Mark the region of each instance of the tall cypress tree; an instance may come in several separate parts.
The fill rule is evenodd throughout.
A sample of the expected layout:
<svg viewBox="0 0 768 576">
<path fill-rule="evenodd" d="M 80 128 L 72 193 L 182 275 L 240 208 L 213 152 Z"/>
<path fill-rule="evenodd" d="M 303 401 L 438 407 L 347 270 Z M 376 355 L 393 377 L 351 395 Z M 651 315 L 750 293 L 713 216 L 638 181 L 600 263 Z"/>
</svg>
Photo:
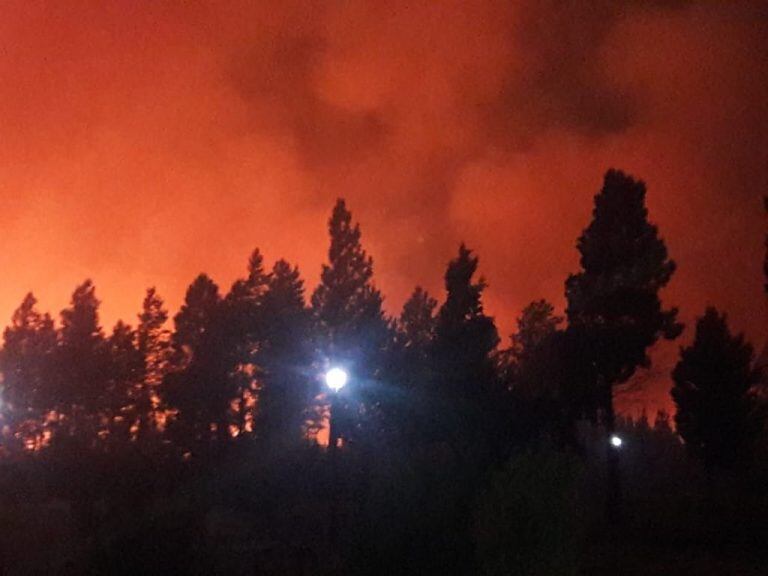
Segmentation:
<svg viewBox="0 0 768 576">
<path fill-rule="evenodd" d="M 691 452 L 702 459 L 707 466 L 731 468 L 748 461 L 752 448 L 761 428 L 757 399 L 752 393 L 758 378 L 758 372 L 752 368 L 753 348 L 741 335 L 731 335 L 726 317 L 710 306 L 697 322 L 694 342 L 689 346 L 681 349 L 680 359 L 672 374 L 674 384 L 671 393 L 677 407 L 675 418 L 677 430 Z"/>
</svg>

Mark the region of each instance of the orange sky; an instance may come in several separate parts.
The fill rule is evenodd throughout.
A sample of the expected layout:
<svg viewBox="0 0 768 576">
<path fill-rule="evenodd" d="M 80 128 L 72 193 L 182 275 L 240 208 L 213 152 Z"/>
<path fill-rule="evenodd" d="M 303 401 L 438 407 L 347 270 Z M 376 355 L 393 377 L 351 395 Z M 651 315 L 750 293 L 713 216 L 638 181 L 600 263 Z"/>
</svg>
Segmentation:
<svg viewBox="0 0 768 576">
<path fill-rule="evenodd" d="M 477 250 L 488 282 L 487 306 L 507 335 L 520 308 L 533 298 L 548 297 L 562 309 L 563 280 L 578 264 L 573 242 L 590 217 L 591 201 L 608 166 L 623 168 L 648 182 L 650 208 L 680 268 L 665 296 L 680 307 L 687 324 L 710 302 L 728 311 L 734 324 L 762 346 L 765 321 L 761 269 L 764 226 L 761 198 L 768 190 L 768 15 L 764 2 L 605 0 L 586 2 L 479 0 L 475 2 L 226 2 L 106 2 L 5 1 L 0 26 L 0 271 L 0 318 L 8 318 L 27 290 L 34 290 L 43 308 L 58 313 L 76 284 L 90 276 L 96 283 L 106 325 L 121 317 L 134 321 L 145 287 L 155 284 L 174 310 L 193 276 L 205 270 L 225 288 L 243 271 L 250 249 L 259 245 L 270 260 L 282 256 L 300 264 L 310 286 L 316 282 L 326 247 L 326 220 L 335 197 L 344 196 L 363 227 L 365 244 L 375 258 L 377 279 L 393 312 L 417 282 L 439 294 L 443 269 L 461 239 Z M 666 379 L 655 376 L 626 405 L 654 407 L 666 403 Z M 662 372 L 673 358 L 674 347 L 658 355 Z"/>
</svg>

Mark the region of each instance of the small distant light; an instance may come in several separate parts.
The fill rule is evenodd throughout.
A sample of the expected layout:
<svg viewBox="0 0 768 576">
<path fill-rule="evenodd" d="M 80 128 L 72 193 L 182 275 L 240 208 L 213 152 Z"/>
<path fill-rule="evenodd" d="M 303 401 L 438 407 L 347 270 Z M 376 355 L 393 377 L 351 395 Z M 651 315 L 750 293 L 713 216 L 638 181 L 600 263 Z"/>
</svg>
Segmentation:
<svg viewBox="0 0 768 576">
<path fill-rule="evenodd" d="M 325 377 L 326 385 L 335 392 L 337 392 L 343 388 L 347 384 L 348 378 L 348 374 L 342 368 L 332 368 L 326 372 Z"/>
<path fill-rule="evenodd" d="M 620 448 L 622 446 L 623 442 L 622 438 L 617 435 L 612 435 L 610 438 L 610 442 L 612 446 L 616 448 Z"/>
</svg>

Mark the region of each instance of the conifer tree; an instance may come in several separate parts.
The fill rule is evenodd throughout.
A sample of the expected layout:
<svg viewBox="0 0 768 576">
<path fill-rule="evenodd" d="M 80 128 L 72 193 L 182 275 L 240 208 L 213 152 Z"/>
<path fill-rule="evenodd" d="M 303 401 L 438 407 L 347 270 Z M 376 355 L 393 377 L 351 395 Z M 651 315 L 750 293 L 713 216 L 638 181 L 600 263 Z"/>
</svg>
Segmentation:
<svg viewBox="0 0 768 576">
<path fill-rule="evenodd" d="M 179 370 L 167 375 L 162 386 L 165 398 L 170 406 L 179 411 L 169 428 L 176 441 L 195 451 L 211 454 L 212 441 L 224 442 L 230 439 L 231 404 L 236 395 L 232 385 L 231 363 L 222 312 L 223 308 L 217 285 L 207 275 L 199 275 L 188 289 L 184 303 L 174 319 L 176 328 L 173 339 L 177 354 L 181 354 L 184 362 Z"/>
<path fill-rule="evenodd" d="M 436 320 L 435 311 L 437 307 L 437 301 L 430 296 L 428 292 L 417 286 L 409 298 L 404 304 L 400 317 L 397 324 L 399 339 L 403 347 L 418 357 L 424 357 L 428 354 L 435 336 Z"/>
<path fill-rule="evenodd" d="M 269 442 L 281 445 L 294 445 L 302 438 L 309 416 L 309 408 L 313 398 L 314 380 L 311 375 L 311 316 L 304 299 L 304 284 L 297 267 L 293 267 L 284 260 L 280 260 L 275 263 L 268 280 L 268 289 L 263 296 L 261 314 L 261 339 L 255 362 L 262 372 L 262 380 L 258 395 L 258 411 L 259 435 Z"/>
<path fill-rule="evenodd" d="M 727 324 L 727 317 L 710 306 L 697 322 L 694 343 L 681 349 L 680 359 L 672 374 L 674 383 L 671 393 L 677 408 L 675 419 L 677 430 L 691 452 L 702 459 L 708 467 L 732 468 L 748 461 L 754 443 L 761 428 L 757 401 L 752 389 L 758 380 L 758 372 L 752 368 L 753 348 L 741 335 L 732 335 Z"/>
<path fill-rule="evenodd" d="M 132 393 L 134 409 L 133 420 L 136 437 L 143 438 L 154 432 L 162 416 L 158 411 L 160 407 L 160 387 L 164 378 L 172 369 L 171 333 L 165 326 L 168 319 L 168 313 L 154 287 L 147 289 L 142 305 L 142 312 L 138 315 L 139 322 L 136 332 L 137 351 L 140 358 L 140 374 Z"/>
<path fill-rule="evenodd" d="M 234 282 L 230 291 L 225 298 L 222 307 L 223 337 L 227 342 L 222 351 L 228 355 L 231 366 L 231 384 L 236 393 L 235 404 L 236 420 L 235 424 L 238 434 L 252 432 L 258 390 L 262 384 L 262 369 L 256 362 L 256 357 L 263 338 L 263 302 L 269 286 L 270 274 L 265 271 L 263 256 L 258 248 L 252 252 L 247 265 L 247 276 Z"/>
<path fill-rule="evenodd" d="M 659 236 L 657 227 L 648 220 L 645 183 L 612 168 L 606 173 L 602 189 L 594 198 L 593 219 L 578 240 L 581 270 L 567 279 L 566 286 L 568 328 L 566 340 L 572 350 L 581 347 L 582 368 L 577 371 L 580 379 L 572 378 L 563 383 L 572 389 L 568 393 L 590 415 L 600 414 L 607 438 L 614 433 L 616 422 L 613 398 L 615 386 L 627 381 L 639 367 L 650 366 L 647 350 L 660 338 L 675 339 L 683 329 L 676 319 L 678 309 L 664 309 L 658 292 L 669 283 L 675 269 L 675 262 L 669 259 L 665 241 Z M 608 458 L 608 485 L 607 512 L 611 518 L 619 512 L 620 491 L 617 450 L 610 450 Z"/>
<path fill-rule="evenodd" d="M 554 306 L 546 300 L 542 299 L 530 303 L 523 310 L 521 315 L 517 320 L 517 332 L 511 336 L 512 341 L 511 354 L 516 364 L 520 365 L 532 359 L 538 348 L 550 338 L 555 333 L 562 322 L 563 318 L 554 314 Z"/>
<path fill-rule="evenodd" d="M 98 308 L 100 303 L 95 295 L 95 288 L 91 280 L 87 280 L 73 292 L 70 307 L 61 311 L 61 326 L 56 360 L 57 368 L 54 378 L 55 388 L 52 392 L 52 398 L 59 412 L 69 418 L 70 432 L 77 430 L 79 434 L 87 436 L 95 431 L 94 425 L 100 415 L 107 408 L 109 372 L 109 359 L 108 350 L 102 329 L 99 324 Z"/>
<path fill-rule="evenodd" d="M 130 326 L 122 321 L 118 321 L 106 342 L 109 360 L 107 387 L 105 399 L 102 409 L 103 420 L 107 423 L 104 429 L 108 441 L 113 445 L 129 441 L 132 433 L 134 408 L 132 395 L 141 378 L 142 359 L 137 348 L 136 333 Z"/>
<path fill-rule="evenodd" d="M 493 318 L 485 315 L 482 302 L 482 294 L 487 285 L 483 278 L 473 282 L 479 259 L 462 243 L 457 257 L 449 263 L 445 276 L 446 299 L 437 316 L 434 345 L 436 368 L 441 376 L 440 389 L 454 397 L 462 399 L 477 398 L 490 392 L 494 383 L 494 365 L 492 353 L 499 340 Z"/>
<path fill-rule="evenodd" d="M 220 303 L 221 299 L 217 285 L 206 274 L 200 274 L 187 289 L 184 303 L 174 318 L 175 330 L 173 334 L 173 342 L 176 352 L 188 357 L 200 349 L 203 339 L 211 330 L 217 315 L 220 311 Z"/>
<path fill-rule="evenodd" d="M 361 245 L 360 226 L 352 223 L 352 217 L 343 199 L 338 199 L 329 222 L 331 242 L 328 254 L 328 263 L 323 265 L 320 283 L 312 295 L 312 307 L 321 352 L 326 363 L 343 364 L 351 374 L 351 383 L 344 392 L 349 401 L 337 406 L 334 418 L 347 437 L 360 425 L 360 420 L 353 417 L 353 411 L 359 413 L 359 407 L 364 405 L 367 415 L 375 414 L 380 401 L 381 389 L 377 382 L 382 377 L 390 334 L 388 324 L 382 309 L 382 296 L 373 283 L 373 262 Z"/>
<path fill-rule="evenodd" d="M 498 423 L 494 414 L 500 406 L 498 402 L 498 393 L 493 352 L 499 340 L 493 318 L 485 315 L 482 302 L 482 294 L 486 286 L 484 279 L 473 281 L 478 265 L 478 258 L 462 243 L 457 257 L 450 262 L 445 275 L 446 299 L 438 311 L 432 357 L 437 410 L 443 413 L 437 418 L 435 431 L 440 439 L 463 438 L 470 444 L 486 444 L 497 431 L 491 431 Z M 439 408 L 443 402 L 448 407 L 444 410 Z"/>
<path fill-rule="evenodd" d="M 512 393 L 515 412 L 514 420 L 519 427 L 518 436 L 545 436 L 547 440 L 563 444 L 571 444 L 570 432 L 565 415 L 567 411 L 559 391 L 561 378 L 575 376 L 568 368 L 569 353 L 563 331 L 557 329 L 564 319 L 554 314 L 554 306 L 545 300 L 541 299 L 528 304 L 517 319 L 517 332 L 511 336 L 511 347 L 501 355 L 500 377 L 506 389 Z"/>
<path fill-rule="evenodd" d="M 0 353 L 0 370 L 3 374 L 2 395 L 2 410 L 4 421 L 14 430 L 23 423 L 28 421 L 38 431 L 45 414 L 52 409 L 50 383 L 56 346 L 56 332 L 51 317 L 38 311 L 36 298 L 29 292 L 13 314 L 11 324 L 3 332 L 3 347 Z"/>
<path fill-rule="evenodd" d="M 403 306 L 401 314 L 396 324 L 396 339 L 394 369 L 392 373 L 392 382 L 400 388 L 398 397 L 401 401 L 389 410 L 390 434 L 397 436 L 401 444 L 412 445 L 423 439 L 423 432 L 436 409 L 434 378 L 432 357 L 435 335 L 437 301 L 420 287 L 417 287 Z"/>
<path fill-rule="evenodd" d="M 646 185 L 617 170 L 609 170 L 606 174 L 602 190 L 596 195 L 592 221 L 578 240 L 578 249 L 581 255 L 581 271 L 569 277 L 566 283 L 567 315 L 570 331 L 578 335 L 589 346 L 584 361 L 593 367 L 593 381 L 587 384 L 592 388 L 593 407 L 601 410 L 606 428 L 613 428 L 614 412 L 612 399 L 614 386 L 627 381 L 638 367 L 649 366 L 648 349 L 660 338 L 675 339 L 683 328 L 676 320 L 677 308 L 664 309 L 658 293 L 670 280 L 675 270 L 675 262 L 669 259 L 666 246 L 655 225 L 649 222 L 645 203 Z"/>
</svg>

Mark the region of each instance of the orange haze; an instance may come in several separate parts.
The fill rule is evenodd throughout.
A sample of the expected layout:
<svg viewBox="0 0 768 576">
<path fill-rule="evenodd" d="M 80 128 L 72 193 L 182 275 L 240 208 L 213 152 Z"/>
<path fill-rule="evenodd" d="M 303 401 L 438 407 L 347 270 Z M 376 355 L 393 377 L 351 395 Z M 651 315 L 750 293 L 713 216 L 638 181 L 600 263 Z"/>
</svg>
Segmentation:
<svg viewBox="0 0 768 576">
<path fill-rule="evenodd" d="M 763 235 L 762 197 L 768 190 L 768 11 L 764 2 L 605 0 L 585 2 L 483 0 L 475 2 L 114 2 L 14 0 L 4 3 L 0 27 L 0 318 L 8 319 L 26 291 L 33 290 L 44 308 L 58 313 L 76 284 L 89 276 L 96 282 L 105 323 L 134 318 L 146 286 L 156 285 L 174 310 L 197 272 L 207 271 L 225 288 L 243 271 L 249 251 L 259 245 L 270 260 L 282 256 L 300 264 L 310 286 L 316 282 L 326 246 L 326 220 L 335 197 L 344 196 L 363 227 L 365 243 L 375 259 L 377 280 L 393 313 L 417 282 L 439 294 L 444 266 L 462 239 L 480 254 L 482 272 L 488 280 L 487 306 L 507 336 L 521 307 L 534 298 L 547 297 L 563 308 L 563 280 L 578 264 L 573 242 L 590 217 L 591 200 L 607 167 L 617 166 L 647 180 L 650 208 L 680 268 L 665 297 L 680 308 L 687 324 L 709 302 L 728 310 L 734 324 L 762 347 L 764 320 L 761 267 Z M 645 392 L 624 399 L 627 408 L 666 406 L 667 379 L 655 373 L 645 379 Z M 657 354 L 662 375 L 675 355 L 672 347 Z"/>
</svg>

